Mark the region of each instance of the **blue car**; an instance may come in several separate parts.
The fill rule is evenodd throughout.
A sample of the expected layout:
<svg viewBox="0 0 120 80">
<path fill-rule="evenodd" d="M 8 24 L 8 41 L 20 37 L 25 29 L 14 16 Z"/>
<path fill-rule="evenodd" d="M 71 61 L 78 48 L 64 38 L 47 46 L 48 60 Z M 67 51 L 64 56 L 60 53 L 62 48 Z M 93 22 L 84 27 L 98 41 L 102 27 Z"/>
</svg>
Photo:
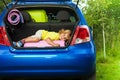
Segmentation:
<svg viewBox="0 0 120 80">
<path fill-rule="evenodd" d="M 0 76 L 44 76 L 53 77 L 60 76 L 58 77 L 65 76 L 71 77 L 78 76 L 82 76 L 87 77 L 91 75 L 95 72 L 96 62 L 95 60 L 96 54 L 94 42 L 92 36 L 91 29 L 88 25 L 82 13 L 77 4 L 73 3 L 72 0 L 12 0 L 10 4 L 5 4 L 6 6 L 0 16 Z M 47 45 L 46 41 L 33 42 L 25 43 L 25 44 L 21 46 L 17 46 L 13 43 L 19 41 L 22 39 L 35 34 L 36 31 L 41 29 L 57 32 L 61 29 L 69 29 L 71 32 L 70 38 L 68 41 L 64 41 L 58 40 L 58 44 L 61 45 L 56 47 L 54 46 L 47 46 Z"/>
</svg>

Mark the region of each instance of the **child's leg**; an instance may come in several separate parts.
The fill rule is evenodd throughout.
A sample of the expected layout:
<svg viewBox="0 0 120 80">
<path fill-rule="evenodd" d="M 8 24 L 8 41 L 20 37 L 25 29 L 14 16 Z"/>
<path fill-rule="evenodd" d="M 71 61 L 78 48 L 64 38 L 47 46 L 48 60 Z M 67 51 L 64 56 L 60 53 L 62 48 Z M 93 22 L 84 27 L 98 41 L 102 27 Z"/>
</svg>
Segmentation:
<svg viewBox="0 0 120 80">
<path fill-rule="evenodd" d="M 30 36 L 21 40 L 17 42 L 13 42 L 14 46 L 21 47 L 25 44 L 23 43 L 32 42 L 36 42 L 40 41 L 41 37 L 41 30 L 38 30 L 35 35 Z"/>
<path fill-rule="evenodd" d="M 22 42 L 26 42 L 24 43 L 29 42 L 36 42 L 40 41 L 42 33 L 41 34 L 41 30 L 39 30 L 35 33 L 36 34 L 29 37 L 22 39 Z"/>
<path fill-rule="evenodd" d="M 34 36 L 32 36 L 22 39 L 22 42 L 26 43 L 29 42 L 38 42 L 40 39 Z"/>
<path fill-rule="evenodd" d="M 30 37 L 25 38 L 17 42 L 13 42 L 13 45 L 17 47 L 23 47 L 24 45 L 24 43 L 29 42 L 38 42 L 39 40 L 40 39 L 34 36 L 30 36 Z"/>
</svg>

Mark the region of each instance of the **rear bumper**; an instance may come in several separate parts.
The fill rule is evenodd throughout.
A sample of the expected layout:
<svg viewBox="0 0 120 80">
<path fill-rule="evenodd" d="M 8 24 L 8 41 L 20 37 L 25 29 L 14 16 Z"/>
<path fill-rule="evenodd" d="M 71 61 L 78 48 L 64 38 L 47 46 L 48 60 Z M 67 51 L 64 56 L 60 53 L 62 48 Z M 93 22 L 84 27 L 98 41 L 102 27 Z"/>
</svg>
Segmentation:
<svg viewBox="0 0 120 80">
<path fill-rule="evenodd" d="M 78 45 L 69 47 L 69 51 L 65 53 L 59 52 L 58 55 L 56 51 L 56 53 L 40 54 L 40 52 L 38 56 L 38 54 L 35 54 L 27 55 L 27 52 L 25 56 L 25 54 L 15 54 L 11 52 L 10 53 L 9 47 L 4 46 L 0 46 L 1 53 L 0 54 L 0 76 L 30 76 L 28 75 L 35 76 L 72 76 L 83 75 L 87 75 L 85 76 L 92 74 L 92 73 L 95 69 L 95 50 L 92 44 L 90 43 L 86 43 L 87 45 L 85 48 L 85 44 Z"/>
</svg>

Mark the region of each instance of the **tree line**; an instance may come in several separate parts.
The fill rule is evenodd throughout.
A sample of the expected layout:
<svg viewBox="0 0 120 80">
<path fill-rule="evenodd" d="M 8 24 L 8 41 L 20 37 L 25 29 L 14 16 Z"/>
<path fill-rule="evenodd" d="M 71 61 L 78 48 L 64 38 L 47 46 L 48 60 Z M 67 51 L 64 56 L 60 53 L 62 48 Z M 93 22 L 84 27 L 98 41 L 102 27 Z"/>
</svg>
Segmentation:
<svg viewBox="0 0 120 80">
<path fill-rule="evenodd" d="M 113 50 L 120 49 L 120 43 L 119 45 L 120 41 L 120 15 L 119 17 L 120 13 L 120 0 L 81 0 L 80 4 L 79 5 L 81 8 L 81 3 L 85 3 L 87 5 L 83 7 L 82 6 L 82 10 L 85 16 L 89 26 L 91 26 L 91 27 L 93 31 L 93 36 L 95 43 L 97 51 L 104 51 L 105 49 L 105 52 L 109 52 Z M 73 1 L 78 1 L 76 0 L 75 0 Z"/>
</svg>

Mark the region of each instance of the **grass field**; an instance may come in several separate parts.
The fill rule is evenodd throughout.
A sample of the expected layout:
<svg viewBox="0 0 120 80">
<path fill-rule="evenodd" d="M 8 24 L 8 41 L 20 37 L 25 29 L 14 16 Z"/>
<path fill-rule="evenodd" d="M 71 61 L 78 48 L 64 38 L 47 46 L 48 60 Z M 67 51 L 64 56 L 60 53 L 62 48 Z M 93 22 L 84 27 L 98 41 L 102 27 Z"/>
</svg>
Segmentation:
<svg viewBox="0 0 120 80">
<path fill-rule="evenodd" d="M 97 63 L 97 73 L 96 71 L 97 75 L 96 73 L 97 77 L 96 75 L 96 80 L 120 80 L 120 61 L 115 61 L 117 62 L 107 63 Z"/>
<path fill-rule="evenodd" d="M 97 61 L 96 68 L 96 80 L 120 80 L 120 50 L 119 52 L 120 49 L 116 49 L 114 50 L 113 48 L 113 52 L 111 49 L 111 51 L 108 51 L 108 56 L 107 54 L 106 60 L 103 56 L 103 52 L 102 51 L 98 52 L 96 57 Z M 111 53 L 112 55 L 109 54 L 109 52 L 112 52 L 114 53 Z M 118 47 L 117 45 L 116 47 Z"/>
</svg>

